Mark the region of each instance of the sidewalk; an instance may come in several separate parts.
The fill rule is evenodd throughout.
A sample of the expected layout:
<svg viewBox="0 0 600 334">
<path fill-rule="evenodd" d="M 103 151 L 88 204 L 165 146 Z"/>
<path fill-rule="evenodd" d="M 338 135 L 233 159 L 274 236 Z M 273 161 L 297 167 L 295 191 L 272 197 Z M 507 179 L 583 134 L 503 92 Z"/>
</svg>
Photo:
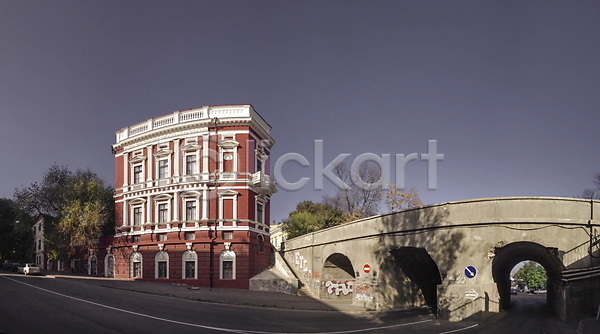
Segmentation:
<svg viewBox="0 0 600 334">
<path fill-rule="evenodd" d="M 195 300 L 199 301 L 246 306 L 303 310 L 335 311 L 350 312 L 367 312 L 368 310 L 363 307 L 351 304 L 351 300 L 318 300 L 308 296 L 290 295 L 278 292 L 253 291 L 247 290 L 198 287 L 193 287 L 185 285 L 116 279 L 112 278 L 94 277 L 42 270 L 42 274 L 49 278 L 64 279 L 71 279 L 81 283 L 116 289 Z"/>
<path fill-rule="evenodd" d="M 594 334 L 600 333 L 600 320 L 597 320 L 594 318 L 590 319 L 580 320 L 579 325 L 577 333 L 580 334 Z"/>
</svg>

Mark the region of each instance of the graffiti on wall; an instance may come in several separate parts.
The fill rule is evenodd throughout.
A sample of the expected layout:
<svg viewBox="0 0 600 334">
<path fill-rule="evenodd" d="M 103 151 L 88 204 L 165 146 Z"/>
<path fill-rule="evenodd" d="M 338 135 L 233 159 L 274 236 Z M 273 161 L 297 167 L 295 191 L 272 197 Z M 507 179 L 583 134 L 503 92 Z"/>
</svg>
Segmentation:
<svg viewBox="0 0 600 334">
<path fill-rule="evenodd" d="M 345 295 L 347 295 L 353 292 L 353 287 L 354 281 L 343 281 L 329 280 L 324 283 L 326 292 L 329 294 L 333 295 L 340 296 L 340 294 Z"/>
<path fill-rule="evenodd" d="M 355 286 L 354 287 L 355 299 L 358 301 L 365 301 L 369 302 L 373 300 L 371 289 L 371 284 L 367 283 L 362 283 Z"/>
</svg>

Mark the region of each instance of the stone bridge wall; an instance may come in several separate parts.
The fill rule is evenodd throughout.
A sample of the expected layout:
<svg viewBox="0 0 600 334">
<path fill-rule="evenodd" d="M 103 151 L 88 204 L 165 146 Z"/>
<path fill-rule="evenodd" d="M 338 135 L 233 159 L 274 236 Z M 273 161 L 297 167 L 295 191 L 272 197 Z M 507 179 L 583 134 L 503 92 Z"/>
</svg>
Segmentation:
<svg viewBox="0 0 600 334">
<path fill-rule="evenodd" d="M 558 272 L 563 269 L 583 268 L 598 264 L 591 261 L 588 255 L 590 237 L 588 232 L 597 233 L 598 226 L 590 223 L 592 209 L 600 214 L 600 202 L 594 202 L 593 207 L 588 200 L 561 198 L 517 197 L 484 199 L 438 204 L 359 220 L 286 241 L 284 256 L 303 284 L 309 287 L 313 295 L 323 298 L 352 298 L 354 303 L 377 309 L 428 306 L 441 315 L 452 320 L 459 320 L 474 314 L 485 314 L 500 310 L 500 298 L 511 298 L 503 295 L 504 287 L 499 292 L 494 275 L 507 275 L 506 270 L 494 273 L 493 266 L 511 267 L 523 260 L 547 261 Z M 558 313 L 564 303 L 564 288 L 558 288 L 549 297 L 550 303 Z M 520 245 L 523 250 L 516 249 L 494 265 L 497 250 L 510 249 L 509 245 Z M 527 259 L 529 248 L 536 250 L 543 259 Z M 467 265 L 477 270 L 473 278 L 465 275 Z M 371 270 L 364 270 L 367 265 Z"/>
</svg>

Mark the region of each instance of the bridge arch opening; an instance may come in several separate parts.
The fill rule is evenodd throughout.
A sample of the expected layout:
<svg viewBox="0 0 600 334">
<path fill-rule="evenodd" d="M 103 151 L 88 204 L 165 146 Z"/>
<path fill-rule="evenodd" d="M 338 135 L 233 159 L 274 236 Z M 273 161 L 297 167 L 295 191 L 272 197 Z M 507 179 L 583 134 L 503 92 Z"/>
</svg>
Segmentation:
<svg viewBox="0 0 600 334">
<path fill-rule="evenodd" d="M 323 277 L 328 280 L 351 280 L 355 279 L 355 274 L 353 266 L 351 262 L 348 257 L 343 254 L 339 253 L 334 253 L 329 256 L 325 261 L 323 267 Z"/>
<path fill-rule="evenodd" d="M 496 250 L 495 256 L 492 262 L 492 270 L 493 278 L 497 286 L 500 299 L 500 307 L 505 310 L 511 307 L 511 287 L 510 274 L 512 269 L 519 263 L 525 261 L 533 261 L 543 266 L 547 274 L 547 304 L 554 304 L 557 297 L 557 290 L 554 286 L 556 279 L 561 277 L 561 273 L 564 267 L 557 255 L 557 249 L 543 246 L 533 242 L 516 242 L 504 246 Z"/>
<path fill-rule="evenodd" d="M 324 289 L 321 289 L 320 298 L 329 299 L 343 299 L 351 301 L 353 297 L 353 289 L 355 278 L 354 269 L 351 262 L 348 257 L 341 253 L 334 253 L 327 257 L 323 265 L 322 276 L 324 280 L 323 285 Z"/>
<path fill-rule="evenodd" d="M 408 246 L 391 249 L 390 252 L 395 262 L 410 281 L 417 285 L 420 290 L 427 305 L 434 314 L 437 314 L 437 287 L 441 282 L 441 275 L 438 266 L 426 250 L 422 248 Z"/>
</svg>

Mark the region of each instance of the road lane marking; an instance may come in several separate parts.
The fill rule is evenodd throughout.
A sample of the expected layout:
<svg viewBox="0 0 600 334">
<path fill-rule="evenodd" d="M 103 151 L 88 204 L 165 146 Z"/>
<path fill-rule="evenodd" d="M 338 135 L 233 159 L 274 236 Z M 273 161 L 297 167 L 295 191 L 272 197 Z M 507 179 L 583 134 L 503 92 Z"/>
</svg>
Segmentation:
<svg viewBox="0 0 600 334">
<path fill-rule="evenodd" d="M 459 329 L 438 333 L 441 334 L 446 334 L 453 333 L 461 331 L 470 329 L 478 326 L 478 324 L 474 324 L 474 325 L 467 327 Z"/>
<path fill-rule="evenodd" d="M 167 319 L 141 313 L 118 308 L 90 301 L 79 298 L 66 295 L 26 283 L 1 275 L 3 277 L 9 280 L 40 290 L 63 297 L 101 307 L 138 316 L 147 318 L 181 325 L 201 328 L 224 332 L 244 334 L 339 334 L 356 333 L 380 330 L 413 325 L 429 322 L 433 320 L 425 320 L 408 323 L 393 325 L 369 328 L 351 330 L 328 332 L 308 332 L 304 333 L 290 332 L 291 333 L 273 332 L 257 331 L 225 328 L 209 326 L 184 322 Z M 477 326 L 477 324 L 466 328 L 440 333 L 441 334 L 447 334 L 469 329 Z"/>
</svg>

